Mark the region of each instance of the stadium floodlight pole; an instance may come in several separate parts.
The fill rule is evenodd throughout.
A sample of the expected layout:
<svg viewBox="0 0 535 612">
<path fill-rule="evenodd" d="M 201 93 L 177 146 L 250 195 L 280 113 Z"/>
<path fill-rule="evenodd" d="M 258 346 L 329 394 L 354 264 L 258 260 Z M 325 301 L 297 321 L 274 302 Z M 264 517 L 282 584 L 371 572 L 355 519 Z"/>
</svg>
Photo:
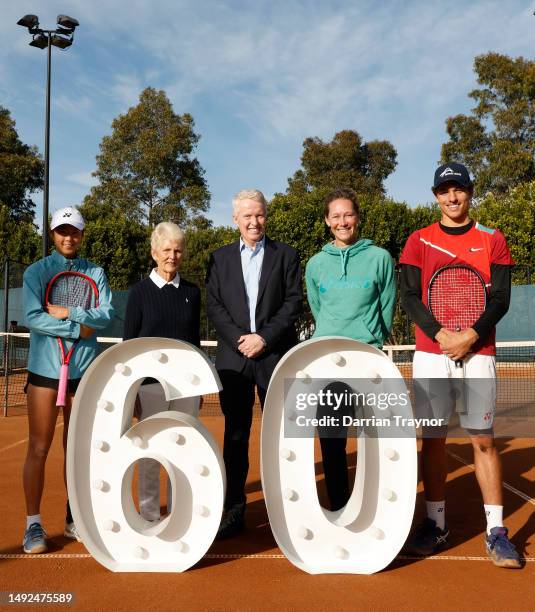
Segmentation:
<svg viewBox="0 0 535 612">
<path fill-rule="evenodd" d="M 42 49 L 47 48 L 47 69 L 46 92 L 45 133 L 45 169 L 43 197 L 42 232 L 42 254 L 45 258 L 48 254 L 48 224 L 49 202 L 49 176 L 50 154 L 50 109 L 51 87 L 51 49 L 52 45 L 62 49 L 65 49 L 72 45 L 75 29 L 80 25 L 77 20 L 66 15 L 57 15 L 57 26 L 56 30 L 47 30 L 39 28 L 39 21 L 37 15 L 25 15 L 16 23 L 22 27 L 26 27 L 32 36 L 32 40 L 28 45 Z"/>
</svg>

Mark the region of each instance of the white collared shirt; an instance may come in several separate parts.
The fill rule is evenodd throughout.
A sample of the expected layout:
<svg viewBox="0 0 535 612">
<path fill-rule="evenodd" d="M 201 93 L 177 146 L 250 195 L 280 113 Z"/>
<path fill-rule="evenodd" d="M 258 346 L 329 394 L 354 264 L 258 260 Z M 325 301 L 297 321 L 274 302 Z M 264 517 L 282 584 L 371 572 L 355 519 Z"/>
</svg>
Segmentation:
<svg viewBox="0 0 535 612">
<path fill-rule="evenodd" d="M 176 288 L 178 288 L 180 284 L 180 276 L 177 272 L 175 276 L 170 282 L 165 281 L 158 273 L 156 268 L 151 271 L 149 278 L 156 284 L 156 286 L 160 289 L 168 284 L 172 284 Z"/>
</svg>

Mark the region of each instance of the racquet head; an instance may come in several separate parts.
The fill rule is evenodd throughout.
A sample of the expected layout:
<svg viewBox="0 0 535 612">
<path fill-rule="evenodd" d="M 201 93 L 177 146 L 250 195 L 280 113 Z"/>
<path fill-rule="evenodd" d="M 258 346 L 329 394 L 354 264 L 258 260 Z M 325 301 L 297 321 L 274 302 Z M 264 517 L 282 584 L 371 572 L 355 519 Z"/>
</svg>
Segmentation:
<svg viewBox="0 0 535 612">
<path fill-rule="evenodd" d="M 428 292 L 428 307 L 435 318 L 442 326 L 451 331 L 459 331 L 471 327 L 485 311 L 487 296 L 485 284 L 480 274 L 472 268 L 462 265 L 444 267 L 435 272 L 430 282 Z"/>
<path fill-rule="evenodd" d="M 93 279 L 86 275 L 78 272 L 70 271 L 65 271 L 54 276 L 48 283 L 45 295 L 45 304 L 51 304 L 68 308 L 75 307 L 80 307 L 86 310 L 98 306 L 98 289 Z"/>
</svg>

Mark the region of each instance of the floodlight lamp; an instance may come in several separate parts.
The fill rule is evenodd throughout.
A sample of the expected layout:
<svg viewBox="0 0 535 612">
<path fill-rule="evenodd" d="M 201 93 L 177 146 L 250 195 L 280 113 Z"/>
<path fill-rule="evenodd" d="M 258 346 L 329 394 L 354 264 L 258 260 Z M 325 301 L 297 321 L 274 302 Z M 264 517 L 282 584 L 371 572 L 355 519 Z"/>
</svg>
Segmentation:
<svg viewBox="0 0 535 612">
<path fill-rule="evenodd" d="M 38 35 L 34 35 L 33 40 L 28 45 L 33 46 L 42 49 L 47 48 L 48 44 L 48 37 L 43 34 L 36 34 Z"/>
<path fill-rule="evenodd" d="M 71 36 L 73 33 L 74 32 L 70 29 L 65 28 L 61 27 L 58 26 L 55 31 L 57 34 L 61 34 L 63 36 Z"/>
<path fill-rule="evenodd" d="M 72 45 L 72 40 L 57 35 L 53 35 L 51 38 L 51 44 L 62 49 L 64 49 Z"/>
<path fill-rule="evenodd" d="M 31 30 L 38 27 L 39 23 L 38 18 L 36 15 L 29 14 L 24 16 L 20 19 L 18 20 L 17 24 L 22 26 L 28 28 L 28 30 Z"/>
<path fill-rule="evenodd" d="M 79 26 L 79 21 L 74 18 L 70 17 L 66 15 L 57 15 L 57 24 L 72 31 Z"/>
</svg>

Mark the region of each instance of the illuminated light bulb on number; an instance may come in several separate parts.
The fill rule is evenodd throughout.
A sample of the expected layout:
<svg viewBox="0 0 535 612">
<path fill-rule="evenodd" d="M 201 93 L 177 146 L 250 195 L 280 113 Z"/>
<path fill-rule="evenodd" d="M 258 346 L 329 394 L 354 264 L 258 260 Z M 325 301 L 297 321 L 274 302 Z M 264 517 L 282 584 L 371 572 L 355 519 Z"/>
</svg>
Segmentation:
<svg viewBox="0 0 535 612">
<path fill-rule="evenodd" d="M 297 371 L 295 375 L 296 379 L 298 379 L 304 382 L 309 382 L 311 379 L 310 375 L 304 371 L 300 370 L 298 371 Z"/>
<path fill-rule="evenodd" d="M 390 447 L 386 449 L 385 448 L 384 454 L 386 458 L 392 461 L 394 461 L 398 459 L 398 454 L 395 449 L 394 449 Z"/>
<path fill-rule="evenodd" d="M 96 490 L 102 491 L 106 490 L 106 487 L 107 483 L 105 483 L 105 481 L 101 479 L 98 479 L 93 482 L 93 488 Z"/>
<path fill-rule="evenodd" d="M 97 408 L 101 410 L 104 410 L 108 412 L 112 412 L 114 408 L 113 404 L 110 402 L 104 399 L 100 399 L 97 403 Z"/>
<path fill-rule="evenodd" d="M 162 362 L 163 361 L 165 357 L 163 353 L 160 351 L 152 351 L 151 355 L 154 360 L 158 362 Z"/>
<path fill-rule="evenodd" d="M 116 363 L 114 367 L 115 372 L 121 374 L 125 374 L 126 376 L 128 368 L 127 367 L 124 363 Z"/>
<path fill-rule="evenodd" d="M 295 490 L 288 488 L 283 491 L 283 497 L 288 500 L 291 501 L 297 501 L 299 497 L 297 492 Z"/>
<path fill-rule="evenodd" d="M 334 554 L 338 559 L 345 560 L 349 558 L 349 552 L 344 548 L 340 546 L 336 546 L 334 550 Z"/>
<path fill-rule="evenodd" d="M 189 383 L 193 385 L 195 385 L 199 384 L 200 380 L 198 376 L 192 372 L 185 372 L 184 375 L 184 380 Z"/>
<path fill-rule="evenodd" d="M 301 526 L 298 531 L 298 534 L 300 538 L 307 540 L 312 540 L 313 538 L 313 532 L 309 529 L 303 526 Z"/>
<path fill-rule="evenodd" d="M 96 439 L 93 443 L 93 448 L 102 452 L 107 452 L 110 448 L 109 444 L 102 440 Z"/>
<path fill-rule="evenodd" d="M 284 448 L 280 450 L 280 457 L 288 461 L 294 461 L 296 457 L 295 453 L 291 450 L 287 448 Z"/>
<path fill-rule="evenodd" d="M 140 448 L 143 446 L 143 439 L 139 436 L 136 436 L 132 437 L 132 443 L 135 447 Z"/>
<path fill-rule="evenodd" d="M 202 476 L 206 476 L 209 474 L 209 470 L 207 466 L 201 464 L 197 464 L 194 469 L 196 473 Z"/>
<path fill-rule="evenodd" d="M 368 370 L 364 370 L 362 374 L 362 378 L 367 379 L 374 383 L 377 383 L 381 381 L 381 377 L 379 373 L 374 369 L 366 369 Z"/>
<path fill-rule="evenodd" d="M 382 494 L 383 498 L 389 501 L 395 501 L 397 497 L 394 491 L 390 489 L 387 488 L 383 489 Z"/>
<path fill-rule="evenodd" d="M 189 551 L 189 547 L 187 543 L 183 541 L 179 540 L 176 544 L 176 550 L 181 553 L 186 553 Z"/>
<path fill-rule="evenodd" d="M 149 552 L 144 548 L 140 546 L 139 546 L 135 548 L 134 552 L 135 556 L 141 559 L 147 559 L 149 556 Z"/>
<path fill-rule="evenodd" d="M 331 353 L 331 359 L 334 364 L 341 367 L 345 365 L 346 364 L 346 360 L 345 359 L 341 354 L 337 353 L 333 353 L 332 355 Z"/>
<path fill-rule="evenodd" d="M 204 517 L 208 517 L 210 513 L 208 508 L 205 506 L 201 505 L 197 505 L 196 507 L 195 505 L 195 513 L 200 516 Z"/>
<path fill-rule="evenodd" d="M 173 443 L 180 445 L 184 445 L 186 442 L 186 437 L 176 432 L 172 432 L 169 436 L 170 441 Z"/>
<path fill-rule="evenodd" d="M 380 540 L 384 539 L 385 535 L 383 531 L 380 528 L 373 526 L 370 529 L 370 535 L 375 539 Z"/>
<path fill-rule="evenodd" d="M 104 529 L 107 531 L 115 532 L 119 532 L 120 530 L 120 525 L 116 522 L 110 519 L 104 523 Z"/>
</svg>

